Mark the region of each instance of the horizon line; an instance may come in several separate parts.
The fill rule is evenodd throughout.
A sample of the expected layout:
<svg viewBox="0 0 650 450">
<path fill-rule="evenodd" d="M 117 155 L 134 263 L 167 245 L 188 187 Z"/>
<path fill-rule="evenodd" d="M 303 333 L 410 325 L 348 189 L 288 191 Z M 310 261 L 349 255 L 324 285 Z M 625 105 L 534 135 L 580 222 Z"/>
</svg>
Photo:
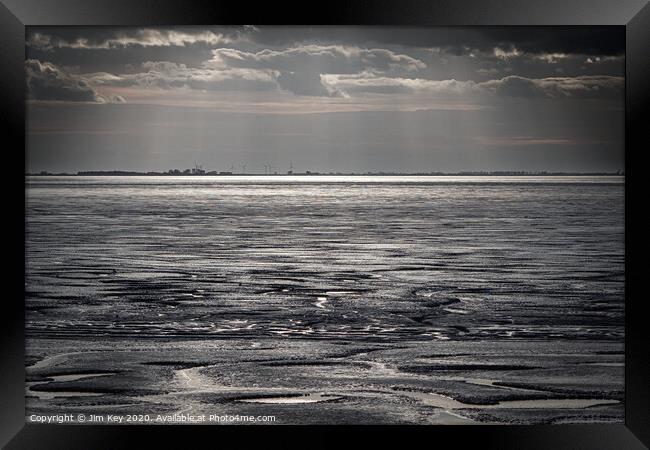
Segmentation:
<svg viewBox="0 0 650 450">
<path fill-rule="evenodd" d="M 306 176 L 318 175 L 339 176 L 364 176 L 371 175 L 394 176 L 453 176 L 472 175 L 477 176 L 512 175 L 535 175 L 539 176 L 568 175 L 595 175 L 624 176 L 626 171 L 560 171 L 508 170 L 486 171 L 465 171 L 445 172 L 441 171 L 415 172 L 376 171 L 358 172 L 314 172 L 310 171 L 300 172 L 289 171 L 280 173 L 237 173 L 229 171 L 209 171 L 191 172 L 175 170 L 161 171 L 139 171 L 117 170 L 87 170 L 72 172 L 51 172 L 47 171 L 27 172 L 24 176 L 153 176 L 188 176 L 192 177 L 201 176 Z"/>
</svg>

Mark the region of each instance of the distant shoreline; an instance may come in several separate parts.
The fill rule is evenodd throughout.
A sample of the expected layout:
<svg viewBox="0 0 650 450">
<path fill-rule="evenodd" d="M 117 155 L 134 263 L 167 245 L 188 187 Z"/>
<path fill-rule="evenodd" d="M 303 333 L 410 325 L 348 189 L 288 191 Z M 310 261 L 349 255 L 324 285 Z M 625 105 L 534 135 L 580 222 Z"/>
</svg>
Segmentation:
<svg viewBox="0 0 650 450">
<path fill-rule="evenodd" d="M 448 173 L 442 172 L 410 173 L 380 172 L 354 173 L 334 173 L 320 172 L 286 173 L 226 173 L 222 172 L 188 173 L 150 172 L 116 171 L 84 171 L 75 173 L 52 173 L 48 172 L 34 173 L 28 173 L 24 176 L 155 176 L 186 177 L 215 176 L 230 176 L 234 177 L 251 176 L 266 176 L 270 177 L 285 176 L 625 176 L 625 172 L 523 172 L 507 171 L 485 172 L 452 172 Z"/>
</svg>

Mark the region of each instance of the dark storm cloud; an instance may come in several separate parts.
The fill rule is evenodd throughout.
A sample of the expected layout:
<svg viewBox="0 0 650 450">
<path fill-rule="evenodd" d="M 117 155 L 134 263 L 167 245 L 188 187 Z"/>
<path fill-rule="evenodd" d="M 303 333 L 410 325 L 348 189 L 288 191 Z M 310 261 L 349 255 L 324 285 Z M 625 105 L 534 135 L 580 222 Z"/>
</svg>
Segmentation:
<svg viewBox="0 0 650 450">
<path fill-rule="evenodd" d="M 120 103 L 124 103 L 125 99 L 121 96 L 117 95 L 105 96 L 98 93 L 87 79 L 81 76 L 69 74 L 66 70 L 51 63 L 29 59 L 25 61 L 26 79 L 26 85 L 28 98 L 32 100 L 76 102 L 83 102 L 104 103 L 109 102 Z"/>
<path fill-rule="evenodd" d="M 78 66 L 81 73 L 105 72 L 118 76 L 139 74 L 142 63 L 149 61 L 169 61 L 193 70 L 220 69 L 254 69 L 268 72 L 278 71 L 276 85 L 297 95 L 320 96 L 340 95 L 318 81 L 320 74 L 355 74 L 372 71 L 398 78 L 413 78 L 435 80 L 450 79 L 481 82 L 513 75 L 534 79 L 562 76 L 597 75 L 622 76 L 624 72 L 622 55 L 624 35 L 617 29 L 603 27 L 577 28 L 540 27 L 536 28 L 464 28 L 332 27 L 185 27 L 172 29 L 106 28 L 30 28 L 28 35 L 28 58 L 51 62 L 61 66 Z M 188 86 L 205 84 L 189 73 L 185 84 L 178 78 L 169 83 L 154 73 L 152 86 Z M 402 91 L 400 89 L 374 86 L 374 92 Z M 259 90 L 257 83 L 248 83 L 253 90 Z M 207 89 L 213 89 L 218 83 L 207 83 Z"/>
<path fill-rule="evenodd" d="M 297 95 L 312 96 L 337 96 L 341 95 L 339 91 L 332 89 L 328 90 L 323 84 L 321 80 L 321 75 L 317 72 L 304 71 L 296 72 L 288 72 L 281 72 L 277 79 L 279 86 L 284 89 Z"/>
<path fill-rule="evenodd" d="M 428 28 L 406 27 L 272 27 L 260 26 L 258 32 L 250 39 L 261 45 L 287 46 L 300 40 L 307 42 L 373 42 L 378 44 L 411 47 L 440 47 L 453 54 L 463 55 L 473 50 L 489 51 L 496 47 L 506 48 L 514 46 L 528 53 L 578 53 L 590 55 L 619 55 L 624 53 L 625 43 L 625 35 L 623 27 L 498 27 L 444 28 L 436 27 Z"/>
<path fill-rule="evenodd" d="M 506 49 L 515 48 L 528 55 L 552 54 L 577 54 L 591 56 L 619 56 L 624 53 L 625 31 L 620 27 L 544 27 L 434 28 L 364 27 L 283 27 L 263 26 L 259 27 L 186 27 L 170 29 L 106 28 L 30 28 L 27 41 L 29 55 L 39 57 L 39 52 L 58 50 L 64 51 L 72 49 L 86 53 L 92 50 L 112 50 L 121 53 L 118 57 L 126 57 L 129 52 L 136 53 L 143 48 L 158 52 L 171 48 L 193 48 L 203 52 L 206 48 L 231 47 L 246 48 L 250 51 L 268 48 L 284 48 L 310 44 L 359 46 L 368 48 L 374 45 L 388 49 L 403 48 L 437 48 L 451 55 L 467 55 L 473 52 L 492 53 L 495 48 Z"/>
<path fill-rule="evenodd" d="M 242 38 L 242 30 L 226 30 L 218 32 L 202 29 L 152 29 L 148 28 L 142 29 L 133 28 L 120 30 L 100 29 L 62 30 L 53 32 L 43 31 L 35 31 L 29 34 L 27 41 L 28 47 L 40 50 L 50 51 L 63 48 L 70 48 L 80 50 L 115 49 L 122 49 L 132 47 L 183 47 L 198 44 L 213 46 L 234 43 Z"/>
<path fill-rule="evenodd" d="M 590 55 L 623 55 L 625 47 L 625 32 L 623 27 L 540 27 L 536 28 L 522 27 L 510 27 L 506 28 L 487 28 L 481 32 L 492 47 L 505 47 L 512 45 L 524 52 L 533 54 L 552 53 L 572 53 Z M 481 46 L 477 41 L 477 48 L 486 48 L 485 44 Z"/>
<path fill-rule="evenodd" d="M 68 74 L 53 64 L 30 59 L 26 61 L 26 82 L 28 97 L 35 100 L 47 100 L 81 102 L 99 102 L 101 98 L 94 89 L 90 87 L 86 81 L 79 79 Z"/>
<path fill-rule="evenodd" d="M 138 66 L 143 62 L 149 60 L 171 60 L 197 68 L 201 63 L 210 58 L 212 49 L 226 45 L 242 44 L 246 42 L 245 36 L 253 33 L 249 28 L 235 27 L 220 28 L 213 31 L 205 28 L 188 27 L 169 29 L 150 29 L 128 28 L 120 29 L 101 27 L 82 28 L 78 27 L 56 27 L 38 28 L 32 27 L 28 29 L 26 53 L 29 58 L 51 61 L 61 65 L 71 66 L 78 65 L 88 72 L 125 70 L 128 65 Z"/>
</svg>

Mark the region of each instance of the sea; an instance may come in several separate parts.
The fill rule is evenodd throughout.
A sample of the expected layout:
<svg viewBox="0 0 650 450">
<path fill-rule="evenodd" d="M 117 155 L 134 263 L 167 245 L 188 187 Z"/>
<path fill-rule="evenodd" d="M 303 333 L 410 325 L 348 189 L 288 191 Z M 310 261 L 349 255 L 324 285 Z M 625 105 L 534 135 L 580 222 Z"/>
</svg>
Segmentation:
<svg viewBox="0 0 650 450">
<path fill-rule="evenodd" d="M 625 227 L 623 176 L 264 176 L 26 176 L 25 269 L 27 416 L 49 413 L 134 414 L 156 418 L 159 414 L 275 416 L 274 423 L 419 423 L 426 424 L 623 422 L 624 379 Z"/>
</svg>

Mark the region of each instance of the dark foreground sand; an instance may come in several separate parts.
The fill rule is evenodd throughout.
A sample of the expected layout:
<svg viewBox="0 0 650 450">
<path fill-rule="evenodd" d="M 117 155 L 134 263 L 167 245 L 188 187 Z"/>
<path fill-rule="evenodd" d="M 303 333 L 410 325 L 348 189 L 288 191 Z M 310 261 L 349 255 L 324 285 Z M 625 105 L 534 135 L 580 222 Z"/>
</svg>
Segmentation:
<svg viewBox="0 0 650 450">
<path fill-rule="evenodd" d="M 30 414 L 150 414 L 152 424 L 159 414 L 274 415 L 275 423 L 292 424 L 416 423 L 421 424 L 609 422 L 621 421 L 623 416 L 623 350 L 622 345 L 599 342 L 560 343 L 552 342 L 401 342 L 397 345 L 384 342 L 359 342 L 292 339 L 218 340 L 136 342 L 115 340 L 90 343 L 70 340 L 34 340 L 29 349 L 27 408 Z"/>
</svg>

